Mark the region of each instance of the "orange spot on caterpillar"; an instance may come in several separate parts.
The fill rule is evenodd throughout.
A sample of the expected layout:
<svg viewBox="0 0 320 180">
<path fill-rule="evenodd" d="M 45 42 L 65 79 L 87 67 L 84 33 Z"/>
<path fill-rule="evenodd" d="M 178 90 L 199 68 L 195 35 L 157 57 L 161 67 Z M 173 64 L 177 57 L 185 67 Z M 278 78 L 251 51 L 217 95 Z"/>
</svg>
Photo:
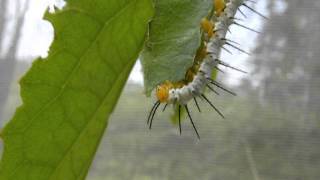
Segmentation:
<svg viewBox="0 0 320 180">
<path fill-rule="evenodd" d="M 211 21 L 206 18 L 202 18 L 201 22 L 200 23 L 202 29 L 206 34 L 207 32 L 208 38 L 210 38 L 214 36 L 214 27 L 215 29 L 213 22 Z"/>
<path fill-rule="evenodd" d="M 216 15 L 219 17 L 221 15 L 225 8 L 225 1 L 223 0 L 213 0 L 215 11 Z"/>
<path fill-rule="evenodd" d="M 199 52 L 196 53 L 200 53 L 198 55 L 201 60 L 203 60 L 207 55 L 207 47 L 204 45 L 200 50 L 199 48 Z"/>
</svg>

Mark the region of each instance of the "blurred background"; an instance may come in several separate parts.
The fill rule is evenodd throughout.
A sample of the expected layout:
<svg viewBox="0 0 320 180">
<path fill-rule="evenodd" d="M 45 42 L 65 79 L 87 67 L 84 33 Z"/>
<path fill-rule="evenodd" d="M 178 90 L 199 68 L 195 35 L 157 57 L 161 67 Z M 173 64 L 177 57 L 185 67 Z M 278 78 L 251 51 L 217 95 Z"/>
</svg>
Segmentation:
<svg viewBox="0 0 320 180">
<path fill-rule="evenodd" d="M 153 123 L 153 128 L 150 132 L 146 125 L 146 118 L 154 100 L 143 95 L 143 80 L 140 63 L 136 64 L 114 112 L 109 120 L 109 125 L 95 158 L 87 179 L 92 180 L 117 179 L 185 179 L 260 180 L 320 180 L 320 22 L 320 0 L 257 0 L 257 3 L 251 4 L 256 10 L 268 16 L 268 21 L 242 7 L 247 17 L 239 16 L 247 26 L 259 30 L 261 35 L 233 26 L 229 38 L 240 42 L 243 49 L 252 52 L 249 57 L 234 50 L 232 55 L 224 53 L 221 59 L 250 73 L 243 74 L 227 69 L 223 69 L 224 73 L 219 73 L 219 80 L 239 95 L 234 97 L 222 92 L 220 96 L 208 95 L 227 118 L 222 120 L 205 102 L 199 102 L 204 113 L 199 114 L 195 108 L 190 109 L 202 140 L 198 141 L 189 121 L 183 121 L 182 136 L 178 136 L 178 128 L 170 122 L 170 111 L 158 112 Z M 48 6 L 52 12 L 54 4 L 60 8 L 65 4 L 62 0 L 0 0 L 0 122 L 1 128 L 12 116 L 16 108 L 20 103 L 18 80 L 26 72 L 35 56 L 47 56 L 47 50 L 53 38 L 53 30 L 51 24 L 41 19 Z"/>
</svg>

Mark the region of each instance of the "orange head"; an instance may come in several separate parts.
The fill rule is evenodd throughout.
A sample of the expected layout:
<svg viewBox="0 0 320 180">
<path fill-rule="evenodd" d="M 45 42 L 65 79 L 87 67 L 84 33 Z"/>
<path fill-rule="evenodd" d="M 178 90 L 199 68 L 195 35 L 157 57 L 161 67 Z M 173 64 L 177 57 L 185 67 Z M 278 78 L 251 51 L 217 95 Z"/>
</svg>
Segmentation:
<svg viewBox="0 0 320 180">
<path fill-rule="evenodd" d="M 157 86 L 156 91 L 156 96 L 158 100 L 162 103 L 163 102 L 167 102 L 169 97 L 169 91 L 173 88 L 173 84 L 171 82 L 167 81 L 161 84 L 162 85 Z"/>
</svg>

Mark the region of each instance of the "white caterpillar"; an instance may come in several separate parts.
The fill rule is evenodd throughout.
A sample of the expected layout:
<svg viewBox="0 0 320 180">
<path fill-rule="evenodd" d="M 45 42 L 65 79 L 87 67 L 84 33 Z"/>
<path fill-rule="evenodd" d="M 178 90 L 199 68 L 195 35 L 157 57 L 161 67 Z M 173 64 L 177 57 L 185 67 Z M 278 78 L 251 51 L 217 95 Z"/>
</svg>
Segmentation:
<svg viewBox="0 0 320 180">
<path fill-rule="evenodd" d="M 173 82 L 167 81 L 156 87 L 156 96 L 158 100 L 154 105 L 149 115 L 148 120 L 149 128 L 151 129 L 153 118 L 157 109 L 161 103 L 166 103 L 165 108 L 169 104 L 177 104 L 179 108 L 179 129 L 181 134 L 180 108 L 183 107 L 185 108 L 189 118 L 198 137 L 200 137 L 194 124 L 187 106 L 188 102 L 194 100 L 196 105 L 200 111 L 196 98 L 200 97 L 207 101 L 215 110 L 219 114 L 224 118 L 223 114 L 209 101 L 203 93 L 206 87 L 215 92 L 210 85 L 214 85 L 232 94 L 234 94 L 221 86 L 220 84 L 211 79 L 213 69 L 218 68 L 219 64 L 241 71 L 241 70 L 234 68 L 219 60 L 220 53 L 224 45 L 229 45 L 243 52 L 245 52 L 238 48 L 225 38 L 230 26 L 236 24 L 247 29 L 252 30 L 252 29 L 237 23 L 234 18 L 240 6 L 244 6 L 260 15 L 262 15 L 255 11 L 244 3 L 244 0 L 230 0 L 226 4 L 224 0 L 214 0 L 215 8 L 214 10 L 215 16 L 209 16 L 203 19 L 201 23 L 203 32 L 205 36 L 203 43 L 204 47 L 203 50 L 205 54 L 202 58 L 195 59 L 192 67 L 190 67 L 184 80 L 177 82 Z"/>
</svg>

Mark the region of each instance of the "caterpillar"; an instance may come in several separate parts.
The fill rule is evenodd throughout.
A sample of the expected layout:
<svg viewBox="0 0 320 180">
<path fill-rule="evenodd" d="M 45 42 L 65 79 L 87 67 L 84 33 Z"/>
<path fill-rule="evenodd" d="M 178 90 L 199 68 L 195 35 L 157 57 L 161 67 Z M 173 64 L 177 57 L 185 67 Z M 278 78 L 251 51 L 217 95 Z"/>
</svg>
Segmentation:
<svg viewBox="0 0 320 180">
<path fill-rule="evenodd" d="M 172 82 L 168 80 L 162 83 L 156 87 L 155 94 L 157 100 L 154 104 L 148 115 L 147 123 L 151 129 L 153 120 L 156 112 L 160 105 L 161 104 L 165 104 L 163 111 L 166 109 L 167 105 L 172 104 L 178 106 L 179 124 L 179 131 L 181 135 L 181 109 L 184 108 L 198 138 L 200 139 L 199 133 L 195 125 L 188 107 L 189 101 L 194 101 L 195 104 L 199 112 L 201 112 L 197 99 L 200 98 L 204 100 L 223 118 L 225 118 L 223 114 L 204 94 L 205 89 L 208 89 L 218 94 L 213 87 L 219 88 L 233 95 L 237 95 L 235 93 L 225 88 L 218 82 L 211 78 L 213 69 L 219 70 L 219 65 L 227 67 L 240 72 L 247 73 L 244 71 L 234 67 L 226 63 L 219 59 L 221 48 L 229 52 L 230 51 L 223 46 L 227 45 L 244 53 L 249 54 L 249 53 L 237 47 L 236 42 L 226 39 L 226 35 L 229 31 L 229 27 L 234 24 L 251 31 L 259 32 L 237 22 L 237 18 L 234 17 L 238 10 L 246 18 L 245 14 L 240 9 L 241 6 L 245 7 L 257 14 L 265 18 L 267 18 L 246 4 L 246 2 L 255 2 L 251 0 L 213 0 L 213 7 L 210 13 L 205 17 L 200 20 L 201 42 L 194 57 L 192 66 L 188 68 L 183 79 L 176 82 Z"/>
</svg>

